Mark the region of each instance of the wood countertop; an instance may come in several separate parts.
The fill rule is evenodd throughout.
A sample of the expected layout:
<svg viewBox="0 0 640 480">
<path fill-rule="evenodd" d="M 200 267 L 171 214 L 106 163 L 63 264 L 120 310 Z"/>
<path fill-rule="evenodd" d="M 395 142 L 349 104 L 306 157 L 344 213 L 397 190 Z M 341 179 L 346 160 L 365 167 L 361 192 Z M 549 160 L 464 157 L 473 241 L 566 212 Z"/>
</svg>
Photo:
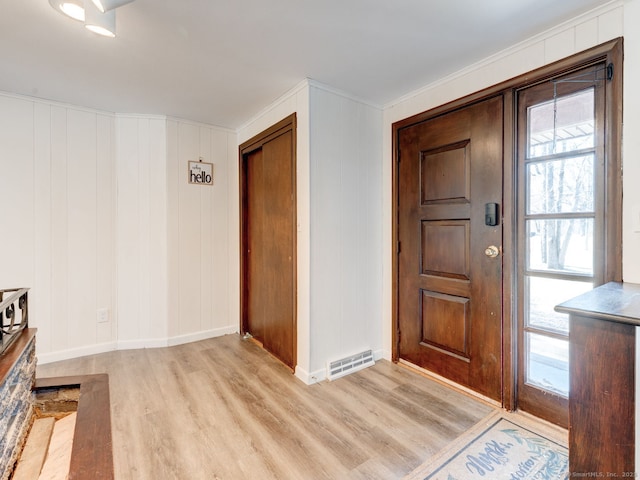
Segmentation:
<svg viewBox="0 0 640 480">
<path fill-rule="evenodd" d="M 640 284 L 617 282 L 610 282 L 556 306 L 555 310 L 561 313 L 571 314 L 583 317 L 597 318 L 636 326 L 640 326 Z"/>
</svg>

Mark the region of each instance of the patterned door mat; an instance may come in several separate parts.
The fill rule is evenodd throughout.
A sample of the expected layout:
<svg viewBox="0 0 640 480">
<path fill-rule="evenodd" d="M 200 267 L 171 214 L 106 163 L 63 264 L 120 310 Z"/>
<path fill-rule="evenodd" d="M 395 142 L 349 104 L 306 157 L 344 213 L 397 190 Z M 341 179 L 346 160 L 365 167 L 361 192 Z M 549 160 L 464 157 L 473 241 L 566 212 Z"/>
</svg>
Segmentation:
<svg viewBox="0 0 640 480">
<path fill-rule="evenodd" d="M 512 414 L 500 411 L 491 414 L 444 449 L 405 477 L 405 480 L 473 480 L 477 479 L 506 480 L 516 479 L 559 480 L 568 478 L 569 464 L 566 431 L 559 428 L 536 421 L 520 414 Z"/>
</svg>

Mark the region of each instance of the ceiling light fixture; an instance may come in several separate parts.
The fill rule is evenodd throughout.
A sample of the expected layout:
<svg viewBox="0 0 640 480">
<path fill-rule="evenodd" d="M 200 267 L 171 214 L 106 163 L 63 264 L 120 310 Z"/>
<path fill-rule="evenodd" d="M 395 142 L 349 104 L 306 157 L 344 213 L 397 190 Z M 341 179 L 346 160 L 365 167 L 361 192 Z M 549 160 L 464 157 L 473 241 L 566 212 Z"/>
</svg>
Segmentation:
<svg viewBox="0 0 640 480">
<path fill-rule="evenodd" d="M 135 0 L 92 0 L 93 4 L 103 13 L 114 9 L 129 3 L 133 2 Z"/>
<path fill-rule="evenodd" d="M 116 30 L 115 9 L 123 5 L 133 2 L 135 0 L 49 0 L 50 5 L 57 11 L 73 19 L 84 23 L 85 27 L 89 30 L 100 35 L 112 38 L 116 36 Z"/>
<path fill-rule="evenodd" d="M 85 11 L 84 7 L 83 0 L 49 0 L 50 5 L 57 11 L 77 21 L 84 22 L 85 18 Z"/>
<path fill-rule="evenodd" d="M 113 38 L 116 34 L 116 27 L 115 10 L 109 11 L 104 13 L 100 12 L 94 4 L 92 0 L 84 0 L 85 20 L 85 27 L 89 30 L 100 35 Z"/>
</svg>

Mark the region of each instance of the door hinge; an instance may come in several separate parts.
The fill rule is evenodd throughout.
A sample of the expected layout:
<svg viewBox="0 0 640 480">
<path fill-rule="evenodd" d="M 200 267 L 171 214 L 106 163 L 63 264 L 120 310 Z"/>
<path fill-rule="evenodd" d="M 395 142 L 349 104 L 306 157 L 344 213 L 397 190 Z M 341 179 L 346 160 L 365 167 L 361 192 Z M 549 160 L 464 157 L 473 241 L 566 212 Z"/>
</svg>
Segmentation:
<svg viewBox="0 0 640 480">
<path fill-rule="evenodd" d="M 397 241 L 397 254 L 400 254 L 401 252 L 401 242 L 399 241 Z"/>
</svg>

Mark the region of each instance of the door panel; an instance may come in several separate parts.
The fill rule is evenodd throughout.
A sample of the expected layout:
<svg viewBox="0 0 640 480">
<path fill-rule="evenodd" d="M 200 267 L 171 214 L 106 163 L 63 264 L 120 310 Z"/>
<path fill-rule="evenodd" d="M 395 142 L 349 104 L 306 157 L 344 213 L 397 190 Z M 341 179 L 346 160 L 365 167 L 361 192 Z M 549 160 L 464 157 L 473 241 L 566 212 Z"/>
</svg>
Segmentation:
<svg viewBox="0 0 640 480">
<path fill-rule="evenodd" d="M 422 314 L 423 333 L 421 342 L 452 356 L 469 360 L 468 337 L 470 320 L 469 299 L 430 291 L 423 291 Z"/>
<path fill-rule="evenodd" d="M 263 147 L 264 164 L 266 169 L 264 206 L 265 214 L 265 229 L 263 237 L 264 259 L 265 268 L 263 280 L 263 289 L 267 297 L 264 303 L 269 325 L 265 332 L 264 347 L 272 352 L 286 364 L 293 368 L 295 361 L 293 357 L 295 298 L 294 239 L 295 226 L 293 158 L 292 157 L 292 132 L 288 131 L 267 143 Z"/>
<path fill-rule="evenodd" d="M 268 350 L 291 368 L 295 368 L 296 318 L 296 268 L 295 259 L 296 237 L 294 132 L 290 126 L 270 134 L 254 148 L 242 154 L 243 184 L 242 207 L 243 213 L 242 236 L 243 246 L 242 263 L 243 279 L 242 318 L 243 332 L 248 332 Z"/>
<path fill-rule="evenodd" d="M 501 401 L 502 357 L 501 316 L 502 308 L 502 267 L 500 254 L 495 259 L 485 255 L 485 250 L 489 245 L 502 246 L 502 226 L 485 226 L 485 203 L 502 203 L 502 172 L 503 106 L 501 96 L 477 104 L 401 129 L 398 135 L 399 156 L 398 173 L 398 238 L 400 250 L 398 261 L 398 317 L 399 339 L 398 352 L 400 357 L 496 400 Z"/>
<path fill-rule="evenodd" d="M 422 205 L 438 203 L 450 203 L 457 200 L 468 202 L 470 198 L 469 185 L 469 140 L 425 153 L 421 156 Z"/>
<path fill-rule="evenodd" d="M 422 221 L 422 274 L 455 278 L 467 281 L 470 279 L 468 251 L 470 242 L 469 227 L 469 222 L 465 220 L 439 221 Z M 454 256 L 446 254 L 449 248 L 464 254 Z"/>
</svg>

